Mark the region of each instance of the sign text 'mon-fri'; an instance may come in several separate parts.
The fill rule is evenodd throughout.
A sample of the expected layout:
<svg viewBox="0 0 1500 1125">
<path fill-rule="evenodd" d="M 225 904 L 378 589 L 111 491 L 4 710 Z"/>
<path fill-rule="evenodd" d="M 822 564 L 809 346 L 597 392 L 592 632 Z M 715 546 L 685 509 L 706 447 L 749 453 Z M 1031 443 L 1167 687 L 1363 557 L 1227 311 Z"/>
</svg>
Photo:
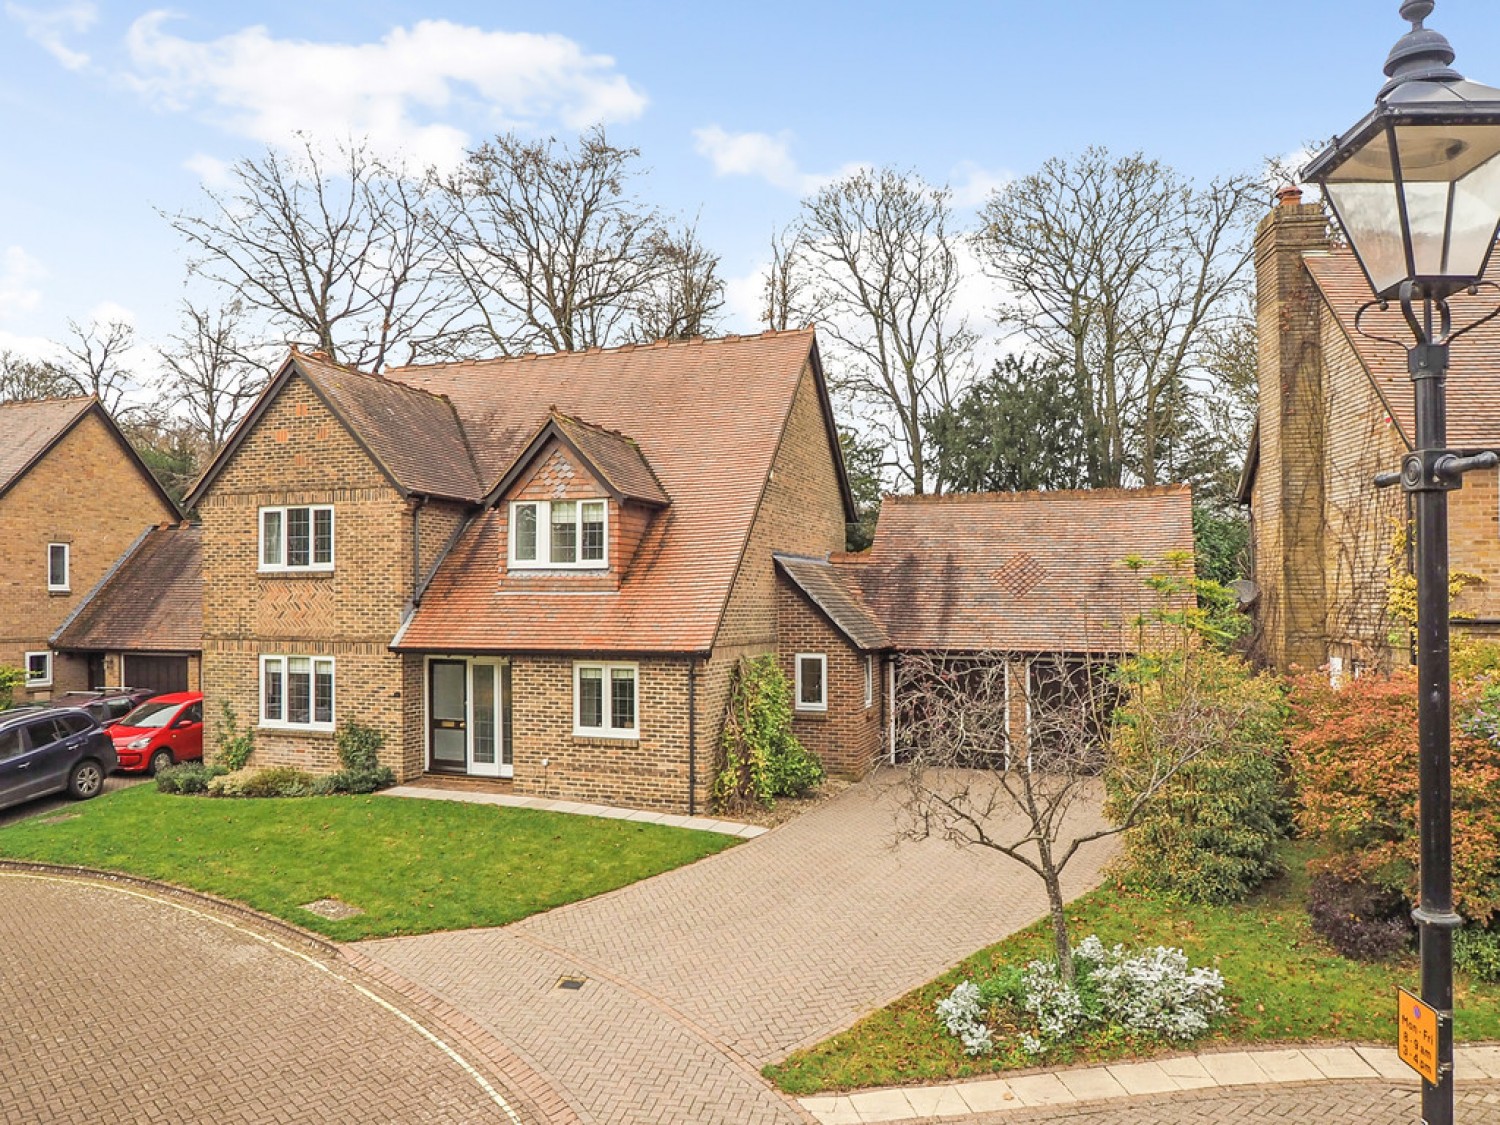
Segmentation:
<svg viewBox="0 0 1500 1125">
<path fill-rule="evenodd" d="M 1404 989 L 1398 988 L 1398 1056 L 1430 1084 L 1437 1084 L 1439 1079 L 1438 1062 L 1438 1012 Z"/>
</svg>

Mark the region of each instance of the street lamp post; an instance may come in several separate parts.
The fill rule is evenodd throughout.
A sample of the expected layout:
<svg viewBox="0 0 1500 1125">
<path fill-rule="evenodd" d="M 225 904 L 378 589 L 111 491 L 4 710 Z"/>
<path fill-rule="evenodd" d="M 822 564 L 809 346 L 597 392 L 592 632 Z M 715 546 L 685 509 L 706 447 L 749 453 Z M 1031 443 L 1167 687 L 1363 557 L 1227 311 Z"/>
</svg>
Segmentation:
<svg viewBox="0 0 1500 1125">
<path fill-rule="evenodd" d="M 1438 1082 L 1423 1081 L 1423 1120 L 1429 1125 L 1453 1123 L 1452 938 L 1461 920 L 1452 907 L 1448 545 L 1448 492 L 1460 487 L 1464 472 L 1497 465 L 1493 451 L 1467 457 L 1447 448 L 1445 388 L 1450 342 L 1497 313 L 1454 330 L 1449 297 L 1492 285 L 1482 280 L 1500 229 L 1500 90 L 1467 81 L 1451 67 L 1455 54 L 1443 35 L 1423 26 L 1434 0 L 1405 0 L 1399 11 L 1413 26 L 1390 53 L 1375 108 L 1306 167 L 1303 177 L 1321 185 L 1377 298 L 1363 310 L 1397 301 L 1416 342 L 1408 351 L 1415 401 L 1415 450 L 1405 456 L 1400 472 L 1377 477 L 1378 486 L 1400 484 L 1414 502 L 1417 544 L 1421 904 L 1412 912 L 1420 931 L 1422 1001 L 1438 1013 Z"/>
</svg>

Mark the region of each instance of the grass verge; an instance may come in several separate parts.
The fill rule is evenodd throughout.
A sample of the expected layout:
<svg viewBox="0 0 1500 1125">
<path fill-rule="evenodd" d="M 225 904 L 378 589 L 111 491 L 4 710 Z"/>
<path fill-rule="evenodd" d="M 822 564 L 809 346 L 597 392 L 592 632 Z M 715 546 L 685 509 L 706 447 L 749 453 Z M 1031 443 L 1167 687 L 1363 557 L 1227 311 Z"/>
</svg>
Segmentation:
<svg viewBox="0 0 1500 1125">
<path fill-rule="evenodd" d="M 166 796 L 147 784 L 72 806 L 67 819 L 29 819 L 0 828 L 0 856 L 98 868 L 146 877 L 232 899 L 339 941 L 504 924 L 561 905 L 596 895 L 713 854 L 737 842 L 732 837 L 640 823 L 462 803 L 372 796 L 244 800 Z M 301 904 L 332 897 L 365 911 L 361 916 L 330 921 L 301 908 Z"/>
<path fill-rule="evenodd" d="M 1289 872 L 1245 903 L 1226 907 L 1185 906 L 1109 883 L 1077 901 L 1068 911 L 1074 943 L 1094 932 L 1108 945 L 1120 942 L 1130 947 L 1165 945 L 1184 948 L 1191 964 L 1217 967 L 1225 976 L 1231 1010 L 1210 1035 L 1191 1044 L 1192 1049 L 1329 1041 L 1395 1043 L 1395 986 L 1417 990 L 1420 969 L 1415 954 L 1373 965 L 1343 959 L 1309 928 L 1305 912 L 1307 851 L 1288 845 L 1284 857 Z M 971 956 L 954 969 L 823 1042 L 765 1068 L 764 1074 L 788 1094 L 950 1080 L 1046 1064 L 1088 1063 L 1182 1051 L 1183 1046 L 1097 1034 L 1034 1059 L 998 1035 L 995 1054 L 971 1059 L 937 1021 L 933 1006 L 963 979 L 988 977 L 999 967 L 1051 955 L 1045 920 Z M 1500 987 L 1472 981 L 1460 973 L 1455 980 L 1457 1041 L 1500 1039 Z"/>
</svg>

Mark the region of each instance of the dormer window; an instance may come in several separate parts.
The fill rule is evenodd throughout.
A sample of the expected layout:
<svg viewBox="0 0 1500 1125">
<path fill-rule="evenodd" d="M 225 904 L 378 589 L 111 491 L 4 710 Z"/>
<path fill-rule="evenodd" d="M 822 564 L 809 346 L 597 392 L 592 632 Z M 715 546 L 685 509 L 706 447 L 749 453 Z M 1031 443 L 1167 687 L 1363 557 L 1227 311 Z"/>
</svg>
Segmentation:
<svg viewBox="0 0 1500 1125">
<path fill-rule="evenodd" d="M 607 566 L 607 501 L 601 499 L 574 501 L 515 501 L 510 506 L 510 566 L 519 569 L 599 569 Z"/>
<path fill-rule="evenodd" d="M 331 571 L 334 566 L 334 523 L 332 506 L 261 507 L 259 514 L 260 524 L 260 572 Z"/>
</svg>

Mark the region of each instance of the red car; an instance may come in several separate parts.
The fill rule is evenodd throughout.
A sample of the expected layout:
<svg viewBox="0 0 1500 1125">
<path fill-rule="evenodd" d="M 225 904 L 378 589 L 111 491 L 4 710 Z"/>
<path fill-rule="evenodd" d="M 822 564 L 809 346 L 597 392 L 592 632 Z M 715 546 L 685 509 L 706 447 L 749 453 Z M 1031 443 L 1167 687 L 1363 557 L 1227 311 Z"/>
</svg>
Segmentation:
<svg viewBox="0 0 1500 1125">
<path fill-rule="evenodd" d="M 153 775 L 167 766 L 189 760 L 201 759 L 203 755 L 203 695 L 197 691 L 158 696 L 141 704 L 108 729 L 117 753 L 121 772 L 149 771 Z"/>
</svg>

